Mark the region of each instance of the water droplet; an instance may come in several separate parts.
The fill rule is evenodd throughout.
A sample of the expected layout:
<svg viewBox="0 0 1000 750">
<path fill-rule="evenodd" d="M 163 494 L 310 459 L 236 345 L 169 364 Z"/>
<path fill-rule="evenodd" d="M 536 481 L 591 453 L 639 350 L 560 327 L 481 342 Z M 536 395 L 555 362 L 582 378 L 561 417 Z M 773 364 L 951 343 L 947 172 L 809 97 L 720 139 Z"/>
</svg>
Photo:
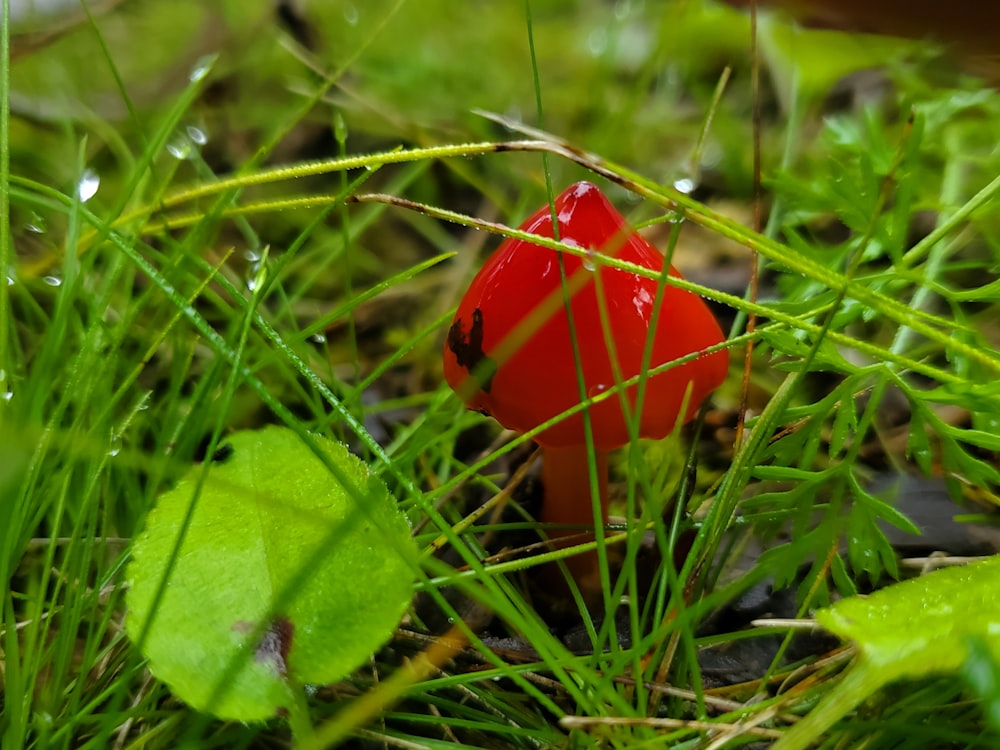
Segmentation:
<svg viewBox="0 0 1000 750">
<path fill-rule="evenodd" d="M 673 224 L 681 224 L 684 220 L 684 216 L 683 212 L 675 209 L 672 209 L 667 212 L 665 217 L 667 222 Z"/>
<path fill-rule="evenodd" d="M 59 287 L 62 283 L 62 278 L 52 275 L 47 275 L 42 278 L 43 282 L 50 286 L 55 287 Z"/>
<path fill-rule="evenodd" d="M 100 177 L 94 170 L 87 168 L 83 173 L 77 184 L 77 195 L 81 203 L 89 201 L 97 192 L 100 185 Z"/>
<path fill-rule="evenodd" d="M 609 390 L 611 386 L 604 384 L 595 384 L 588 389 L 588 398 L 592 399 L 605 392 Z"/>
<path fill-rule="evenodd" d="M 686 194 L 690 194 L 695 189 L 696 185 L 694 181 L 690 178 L 680 178 L 673 183 L 673 187 L 679 192 Z"/>
<path fill-rule="evenodd" d="M 674 63 L 666 66 L 662 74 L 662 78 L 666 87 L 673 89 L 680 87 L 684 79 L 683 73 L 679 64 Z"/>
<path fill-rule="evenodd" d="M 312 341 L 319 344 L 323 344 L 327 342 L 327 337 L 322 333 L 316 333 L 311 336 L 310 339 Z"/>
<path fill-rule="evenodd" d="M 116 433 L 112 433 L 110 441 L 110 446 L 106 454 L 110 457 L 114 457 L 120 454 L 121 448 L 121 436 Z"/>
<path fill-rule="evenodd" d="M 13 391 L 8 389 L 0 394 L 0 398 L 3 402 L 8 403 L 12 400 L 13 396 Z"/>
<path fill-rule="evenodd" d="M 166 149 L 170 155 L 179 160 L 186 160 L 190 158 L 194 151 L 194 147 L 190 138 L 184 133 L 178 133 L 171 138 L 166 145 Z"/>
<path fill-rule="evenodd" d="M 216 55 L 209 55 L 201 58 L 196 62 L 189 75 L 189 79 L 192 83 L 200 81 L 208 75 L 212 68 L 217 57 Z"/>
<path fill-rule="evenodd" d="M 268 272 L 268 268 L 266 264 L 262 263 L 256 265 L 258 266 L 256 276 L 251 280 L 252 286 L 248 285 L 251 290 L 252 291 L 263 286 L 267 278 Z"/>
<path fill-rule="evenodd" d="M 13 270 L 7 271 L 7 286 L 13 286 L 16 281 L 16 277 Z"/>
<path fill-rule="evenodd" d="M 185 129 L 186 134 L 190 141 L 200 146 L 205 145 L 208 141 L 208 137 L 205 131 L 198 127 L 193 125 L 189 125 Z"/>
<path fill-rule="evenodd" d="M 606 29 L 602 28 L 592 30 L 588 37 L 587 43 L 588 49 L 592 56 L 597 57 L 601 56 L 607 50 L 608 42 L 608 37 Z"/>
<path fill-rule="evenodd" d="M 259 251 L 255 249 L 247 249 L 244 253 L 244 258 L 248 261 L 252 263 L 258 263 L 261 259 L 261 255 Z"/>
<path fill-rule="evenodd" d="M 357 24 L 359 19 L 358 9 L 351 3 L 346 3 L 344 6 L 343 15 L 344 19 L 349 25 L 353 26 Z"/>
<path fill-rule="evenodd" d="M 596 264 L 594 260 L 594 253 L 593 249 L 589 249 L 587 256 L 583 259 L 582 264 L 583 268 L 587 270 L 592 272 L 596 270 Z"/>
<path fill-rule="evenodd" d="M 248 290 L 253 291 L 257 288 L 263 279 L 262 269 L 263 261 L 263 255 L 255 251 L 247 251 L 247 254 L 254 257 L 247 269 L 246 283 Z"/>
<path fill-rule="evenodd" d="M 41 234 L 47 232 L 47 222 L 42 216 L 35 212 L 32 212 L 31 218 L 25 226 L 26 230 L 37 234 Z"/>
</svg>

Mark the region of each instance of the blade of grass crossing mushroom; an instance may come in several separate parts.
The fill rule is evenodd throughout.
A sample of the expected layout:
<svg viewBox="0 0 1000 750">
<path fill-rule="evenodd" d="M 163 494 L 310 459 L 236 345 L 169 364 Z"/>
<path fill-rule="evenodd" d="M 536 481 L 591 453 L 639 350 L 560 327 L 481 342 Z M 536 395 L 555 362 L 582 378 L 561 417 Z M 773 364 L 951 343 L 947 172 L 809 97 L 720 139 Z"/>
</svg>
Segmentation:
<svg viewBox="0 0 1000 750">
<path fill-rule="evenodd" d="M 586 450 L 586 474 L 589 485 L 589 495 L 592 518 L 595 525 L 597 545 L 596 554 L 601 590 L 604 594 L 604 608 L 607 613 L 613 610 L 610 588 L 610 575 L 607 550 L 604 538 L 604 497 L 602 490 L 606 495 L 607 471 L 607 458 L 603 455 L 599 458 L 594 443 L 593 427 L 589 407 L 585 406 L 582 413 L 584 442 Z M 558 263 L 564 312 L 566 316 L 580 402 L 586 402 L 588 396 L 577 329 L 571 302 L 571 297 L 563 254 L 558 253 Z M 544 107 L 536 54 L 532 20 L 531 0 L 525 0 L 525 20 L 531 63 L 537 115 L 540 127 L 544 129 Z M 560 227 L 547 152 L 542 152 L 542 159 L 553 237 L 556 242 L 560 241 Z M 562 573 L 568 584 L 584 622 L 592 636 L 596 636 L 587 606 L 582 606 L 582 596 L 570 571 L 563 562 L 559 562 Z M 582 565 L 582 561 L 575 561 L 574 567 Z M 543 473 L 546 458 L 543 452 Z M 550 469 L 550 478 L 559 479 L 553 476 Z"/>
</svg>

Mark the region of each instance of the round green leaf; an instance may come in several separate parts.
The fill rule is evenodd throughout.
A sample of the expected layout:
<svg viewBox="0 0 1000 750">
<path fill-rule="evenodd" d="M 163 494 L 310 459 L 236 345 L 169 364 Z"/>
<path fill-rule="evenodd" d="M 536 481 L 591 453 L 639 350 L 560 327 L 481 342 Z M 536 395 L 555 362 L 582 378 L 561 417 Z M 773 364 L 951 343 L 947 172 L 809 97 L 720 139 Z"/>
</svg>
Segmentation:
<svg viewBox="0 0 1000 750">
<path fill-rule="evenodd" d="M 963 566 L 944 569 L 881 589 L 866 597 L 856 596 L 846 598 L 816 613 L 816 621 L 832 633 L 855 642 L 860 656 L 836 686 L 817 705 L 774 744 L 773 750 L 802 750 L 813 745 L 834 723 L 889 682 L 902 678 L 915 678 L 960 669 L 969 658 L 1000 660 L 1000 589 L 996 586 L 1000 572 L 1000 555 Z M 990 675 L 981 671 L 969 679 L 987 701 L 991 700 Z"/>
<path fill-rule="evenodd" d="M 393 632 L 412 597 L 416 551 L 407 523 L 384 484 L 341 444 L 313 435 L 312 440 L 325 462 L 297 434 L 283 427 L 233 434 L 208 467 L 196 466 L 175 489 L 163 495 L 150 515 L 145 533 L 134 543 L 129 578 L 127 631 L 148 658 L 151 671 L 192 707 L 224 718 L 248 721 L 268 718 L 289 708 L 298 684 L 335 682 L 363 663 Z"/>
<path fill-rule="evenodd" d="M 846 598 L 815 614 L 817 621 L 826 629 L 842 638 L 855 641 L 866 662 L 879 670 L 887 680 L 957 670 L 966 657 L 968 637 L 979 638 L 1000 658 L 1000 589 L 997 584 L 1000 573 L 1000 555 L 967 565 L 947 568 L 879 590 L 869 596 Z"/>
</svg>

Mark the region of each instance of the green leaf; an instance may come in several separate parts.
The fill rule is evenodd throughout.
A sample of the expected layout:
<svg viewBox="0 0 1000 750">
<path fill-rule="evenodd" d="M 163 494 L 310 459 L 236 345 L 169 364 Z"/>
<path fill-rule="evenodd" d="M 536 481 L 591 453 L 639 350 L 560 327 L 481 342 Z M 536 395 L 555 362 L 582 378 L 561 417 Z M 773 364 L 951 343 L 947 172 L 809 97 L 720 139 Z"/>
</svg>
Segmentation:
<svg viewBox="0 0 1000 750">
<path fill-rule="evenodd" d="M 850 441 L 854 439 L 858 428 L 858 421 L 854 401 L 844 399 L 834 411 L 834 418 L 831 430 L 829 451 L 831 456 L 837 456 L 843 451 Z"/>
<path fill-rule="evenodd" d="M 820 472 L 785 466 L 755 466 L 752 470 L 754 476 L 765 481 L 800 482 L 814 484 L 827 478 L 827 472 L 823 471 Z"/>
<path fill-rule="evenodd" d="M 973 429 L 965 429 L 951 428 L 947 430 L 951 437 L 981 448 L 991 451 L 1000 451 L 1000 436 Z"/>
<path fill-rule="evenodd" d="M 364 662 L 393 633 L 413 594 L 415 549 L 407 522 L 382 482 L 341 444 L 310 435 L 316 453 L 291 429 L 271 427 L 234 434 L 208 467 L 195 466 L 175 489 L 163 495 L 150 515 L 145 533 L 135 542 L 129 573 L 127 631 L 149 660 L 150 670 L 191 706 L 224 718 L 248 721 L 265 719 L 290 709 L 302 683 L 327 683 L 340 679 Z"/>
<path fill-rule="evenodd" d="M 966 566 L 948 568 L 885 588 L 865 597 L 848 597 L 816 613 L 816 620 L 830 632 L 856 643 L 859 657 L 840 682 L 803 720 L 798 723 L 774 746 L 774 750 L 795 750 L 806 747 L 840 718 L 890 681 L 958 671 L 968 659 L 989 655 L 995 661 L 1000 660 L 1000 556 L 995 556 Z"/>
<path fill-rule="evenodd" d="M 1000 575 L 1000 555 L 983 561 L 959 567 L 950 567 L 882 589 L 866 597 L 853 597 L 841 600 L 829 608 L 816 612 L 816 619 L 823 627 L 842 638 L 854 640 L 866 661 L 884 671 L 888 680 L 903 677 L 921 677 L 935 672 L 952 671 L 960 667 L 967 653 L 966 637 L 981 637 L 996 656 L 1000 656 L 1000 588 L 996 585 Z"/>
</svg>

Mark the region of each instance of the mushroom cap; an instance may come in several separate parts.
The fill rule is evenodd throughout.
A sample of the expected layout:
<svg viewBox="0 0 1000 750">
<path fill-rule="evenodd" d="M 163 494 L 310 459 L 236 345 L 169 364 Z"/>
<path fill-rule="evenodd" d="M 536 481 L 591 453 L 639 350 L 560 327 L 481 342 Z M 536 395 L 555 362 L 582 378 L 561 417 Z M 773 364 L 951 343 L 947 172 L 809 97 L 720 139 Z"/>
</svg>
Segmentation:
<svg viewBox="0 0 1000 750">
<path fill-rule="evenodd" d="M 596 265 L 580 257 L 508 237 L 477 273 L 457 310 L 445 344 L 444 369 L 446 380 L 471 408 L 491 415 L 505 427 L 524 432 L 580 403 L 580 392 L 559 266 L 559 255 L 563 258 L 586 395 L 592 398 L 616 384 L 613 351 L 621 381 L 639 375 L 647 342 L 652 335 L 652 368 L 724 341 L 723 333 L 705 302 L 695 294 L 664 284 L 664 299 L 655 330 L 649 332 L 659 281 L 605 265 Z M 554 202 L 561 241 L 663 273 L 664 257 L 629 225 L 594 184 L 580 181 L 566 189 Z M 659 439 L 693 417 L 702 401 L 726 379 L 729 356 L 724 350 L 702 356 L 647 379 L 639 436 Z M 609 450 L 626 444 L 630 437 L 619 394 L 589 406 L 596 449 Z M 575 445 L 586 440 L 581 411 L 544 430 L 534 439 L 544 446 Z M 551 208 L 547 204 L 522 224 L 520 230 L 553 238 Z M 630 409 L 634 408 L 638 388 L 634 385 L 625 390 Z M 691 389 L 684 415 L 680 415 L 689 385 Z M 602 305 L 609 325 L 602 326 Z M 677 278 L 681 275 L 671 267 L 668 272 Z"/>
</svg>

